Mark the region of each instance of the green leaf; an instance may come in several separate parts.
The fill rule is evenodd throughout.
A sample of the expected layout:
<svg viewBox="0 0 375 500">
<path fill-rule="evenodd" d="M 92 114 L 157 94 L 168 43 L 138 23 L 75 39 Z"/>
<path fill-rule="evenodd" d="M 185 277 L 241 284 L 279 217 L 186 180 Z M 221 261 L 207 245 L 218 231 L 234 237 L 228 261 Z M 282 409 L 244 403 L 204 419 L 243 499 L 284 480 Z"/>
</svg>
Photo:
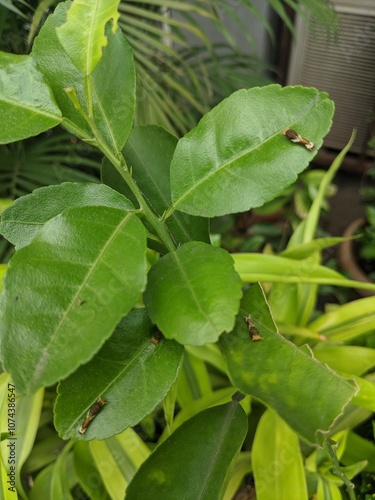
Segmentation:
<svg viewBox="0 0 375 500">
<path fill-rule="evenodd" d="M 80 485 L 90 500 L 109 500 L 110 498 L 105 488 L 100 475 L 96 467 L 95 466 L 92 454 L 87 443 L 81 441 L 74 444 L 74 454 L 73 456 L 74 464 Z"/>
<path fill-rule="evenodd" d="M 241 305 L 244 316 L 239 315 L 234 329 L 231 333 L 221 335 L 220 342 L 232 383 L 243 392 L 253 395 L 272 408 L 287 422 L 290 427 L 308 441 L 313 442 L 321 439 L 320 433 L 326 433 L 357 391 L 354 384 L 346 380 L 312 357 L 311 351 L 306 348 L 299 348 L 278 334 L 262 290 L 260 285 L 254 285 L 246 291 Z M 249 314 L 261 338 L 259 341 L 252 341 L 249 333 L 249 329 L 244 319 Z"/>
<path fill-rule="evenodd" d="M 112 335 L 90 362 L 82 366 L 69 377 L 61 382 L 58 387 L 58 396 L 55 407 L 55 425 L 62 439 L 79 438 L 78 430 L 89 409 L 100 396 L 108 403 L 93 421 L 83 437 L 87 439 L 104 439 L 120 432 L 127 427 L 136 425 L 161 402 L 176 379 L 183 357 L 183 347 L 174 341 L 163 339 L 157 341 L 152 339 L 154 334 L 151 322 L 145 309 L 136 309 L 121 321 Z M 139 397 L 139 390 L 142 390 L 142 398 Z"/>
<path fill-rule="evenodd" d="M 21 472 L 23 466 L 32 450 L 39 424 L 43 401 L 44 389 L 41 389 L 34 394 L 27 396 L 17 396 L 15 419 L 16 425 L 16 430 L 15 437 L 17 438 L 16 445 L 16 458 L 17 462 L 16 471 L 16 483 L 18 486 L 19 491 L 22 491 Z M 5 447 L 10 442 L 4 442 L 3 446 Z M 4 458 L 6 453 L 1 453 Z"/>
<path fill-rule="evenodd" d="M 104 441 L 93 440 L 89 442 L 89 447 L 94 459 L 95 465 L 98 470 L 108 492 L 111 498 L 117 500 L 123 500 L 125 490 L 128 484 L 132 479 L 142 463 L 149 457 L 150 451 L 147 446 L 133 429 L 129 428 L 120 434 L 112 437 Z"/>
<path fill-rule="evenodd" d="M 62 115 L 46 82 L 36 65 L 34 59 L 30 56 L 12 55 L 0 51 L 0 120 L 3 125 L 0 132 L 0 145 L 12 142 L 36 135 L 55 126 L 61 122 Z"/>
<path fill-rule="evenodd" d="M 178 428 L 165 442 L 160 445 L 142 465 L 127 489 L 126 496 L 129 500 L 152 497 L 156 500 L 170 498 L 210 498 L 215 499 L 220 497 L 225 488 L 225 480 L 232 461 L 240 449 L 247 431 L 247 420 L 246 415 L 237 401 L 233 401 L 224 405 L 211 408 L 197 415 Z M 186 478 L 190 478 L 189 485 L 187 490 Z"/>
<path fill-rule="evenodd" d="M 181 343 L 186 344 L 201 345 L 208 342 L 215 342 L 223 331 L 230 331 L 233 327 L 241 296 L 241 282 L 238 276 L 234 271 L 232 257 L 225 251 L 200 242 L 189 242 L 163 257 L 151 268 L 148 278 L 148 284 L 144 298 L 151 318 L 167 338 L 174 338 Z"/>
<path fill-rule="evenodd" d="M 0 199 L 0 214 L 7 208 L 8 208 L 13 204 L 13 200 L 4 199 Z"/>
<path fill-rule="evenodd" d="M 375 328 L 375 297 L 368 297 L 344 304 L 334 310 L 322 315 L 309 324 L 309 329 L 314 330 L 324 335 L 337 342 L 347 342 L 367 333 L 373 332 Z"/>
<path fill-rule="evenodd" d="M 0 0 L 0 5 L 5 8 L 8 9 L 13 12 L 26 19 L 28 19 L 27 18 L 24 13 L 17 8 L 13 5 L 12 0 Z"/>
<path fill-rule="evenodd" d="M 76 480 L 75 471 L 73 465 L 73 455 L 70 450 L 71 446 L 67 445 L 58 456 L 54 464 L 42 470 L 36 478 L 31 490 L 30 499 L 33 500 L 38 500 L 42 498 L 63 498 L 70 499 L 72 498 L 70 490 L 75 484 Z"/>
<path fill-rule="evenodd" d="M 11 379 L 9 373 L 3 372 L 0 376 L 0 414 L 2 417 L 2 432 L 6 432 L 10 436 L 0 442 L 0 453 L 6 469 L 6 473 L 9 474 L 12 466 L 15 473 L 15 480 L 19 494 L 26 498 L 21 479 L 21 471 L 26 460 L 30 453 L 33 446 L 35 437 L 38 427 L 43 400 L 43 389 L 30 396 L 19 396 L 16 392 L 16 388 Z M 10 481 L 10 476 L 7 476 L 7 480 Z M 8 498 L 7 495 L 1 498 Z M 7 487 L 11 486 L 8 482 Z"/>
<path fill-rule="evenodd" d="M 203 361 L 211 365 L 221 372 L 226 373 L 226 369 L 223 357 L 221 352 L 217 344 L 205 344 L 207 345 L 197 347 L 195 346 L 187 346 L 186 350 L 189 354 L 193 354 L 195 358 L 201 359 Z"/>
<path fill-rule="evenodd" d="M 346 287 L 355 287 L 372 290 L 375 290 L 375 284 L 371 283 L 365 283 L 348 279 L 341 274 L 334 270 L 324 266 L 312 263 L 310 259 L 293 259 L 275 255 L 248 253 L 238 253 L 232 255 L 235 264 L 235 268 L 244 282 L 252 283 L 256 281 L 288 283 L 293 283 L 328 284 Z"/>
<path fill-rule="evenodd" d="M 303 242 L 306 243 L 311 241 L 317 229 L 321 211 L 324 201 L 324 197 L 327 190 L 334 177 L 335 174 L 340 167 L 352 145 L 355 139 L 356 131 L 354 130 L 348 142 L 341 152 L 337 156 L 329 169 L 324 176 L 320 184 L 318 192 L 314 199 L 310 210 L 306 220 L 302 222 L 303 230 Z"/>
<path fill-rule="evenodd" d="M 296 180 L 297 176 L 313 158 L 313 154 L 301 145 L 292 143 L 282 133 L 288 126 L 315 143 L 316 149 L 320 147 L 324 137 L 329 130 L 333 113 L 333 104 L 325 93 L 319 93 L 315 88 L 304 88 L 299 86 L 282 88 L 278 85 L 270 85 L 265 87 L 237 91 L 204 116 L 197 127 L 179 141 L 171 165 L 171 180 L 173 208 L 195 215 L 210 217 L 243 211 L 260 206 L 280 194 L 285 188 Z"/>
<path fill-rule="evenodd" d="M 181 403 L 182 409 L 175 417 L 169 430 L 165 429 L 159 441 L 159 443 L 169 436 L 171 432 L 173 432 L 184 423 L 196 415 L 210 407 L 216 406 L 230 402 L 235 391 L 234 387 L 226 387 L 214 391 L 206 392 L 202 397 L 193 400 L 184 406 Z"/>
<path fill-rule="evenodd" d="M 375 386 L 374 381 L 368 380 L 368 378 L 363 378 L 358 376 L 354 376 L 349 372 L 344 372 L 339 373 L 348 378 L 354 380 L 359 389 L 358 393 L 354 397 L 352 401 L 353 404 L 375 411 Z"/>
<path fill-rule="evenodd" d="M 251 451 L 241 451 L 237 456 L 234 461 L 231 473 L 226 490 L 223 496 L 223 500 L 227 500 L 235 498 L 236 493 L 240 488 L 243 484 L 244 478 L 252 471 L 251 464 Z"/>
<path fill-rule="evenodd" d="M 268 500 L 272 499 L 283 500 L 289 500 L 293 498 L 300 500 L 307 500 L 308 496 L 302 458 L 298 436 L 275 412 L 268 410 L 262 416 L 257 427 L 253 444 L 251 461 L 255 479 L 257 500 Z"/>
<path fill-rule="evenodd" d="M 0 148 L 0 175 L 2 180 L 0 194 L 13 199 L 23 196 L 44 185 L 59 184 L 63 182 L 87 182 L 98 183 L 98 179 L 95 174 L 100 168 L 100 163 L 93 154 L 94 150 L 93 146 L 78 141 L 69 134 L 64 132 L 48 134 L 39 136 L 37 141 L 32 138 L 10 144 L 5 147 Z"/>
<path fill-rule="evenodd" d="M 5 280 L 0 304 L 2 351 L 3 364 L 11 374 L 20 393 L 31 393 L 41 386 L 49 385 L 70 374 L 81 364 L 88 361 L 110 335 L 120 320 L 135 304 L 144 288 L 146 279 L 146 234 L 143 226 L 136 216 L 115 208 L 103 207 L 68 208 L 64 213 L 47 222 L 29 245 L 19 250 L 11 260 Z"/>
<path fill-rule="evenodd" d="M 342 346 L 325 343 L 319 343 L 314 349 L 314 355 L 322 362 L 326 363 L 336 371 L 349 373 L 355 375 L 360 375 L 374 367 L 375 363 L 375 349 L 357 346 Z"/>
<path fill-rule="evenodd" d="M 339 487 L 334 482 L 326 480 L 324 477 L 320 476 L 318 478 L 317 500 L 343 500 Z"/>
<path fill-rule="evenodd" d="M 64 183 L 60 185 L 44 187 L 33 191 L 32 194 L 17 199 L 14 204 L 1 214 L 0 233 L 19 249 L 24 246 L 28 245 L 42 226 L 49 220 L 60 214 L 67 208 L 87 206 L 105 206 L 115 208 L 126 211 L 134 208 L 130 201 L 107 186 L 98 184 L 82 183 Z"/>
<path fill-rule="evenodd" d="M 56 460 L 56 456 L 63 449 L 66 444 L 62 439 L 60 439 L 54 429 L 52 429 L 50 425 L 52 420 L 52 408 L 45 409 L 41 416 L 41 420 L 46 425 L 40 425 L 39 432 L 43 434 L 43 439 L 37 441 L 34 445 L 30 455 L 27 460 L 22 470 L 23 474 L 35 474 L 36 472 L 41 470 Z"/>
<path fill-rule="evenodd" d="M 326 248 L 336 245 L 346 240 L 346 238 L 340 237 L 328 237 L 324 238 L 318 238 L 311 241 L 288 248 L 279 254 L 284 257 L 298 260 L 307 258 L 316 253 L 320 252 Z"/>
<path fill-rule="evenodd" d="M 8 268 L 8 265 L 2 264 L 0 264 L 0 290 L 2 290 L 2 285 L 3 279 Z"/>
<path fill-rule="evenodd" d="M 113 33 L 117 28 L 117 22 L 119 15 L 117 11 L 119 0 L 75 0 L 71 5 L 67 17 L 67 22 L 61 26 L 57 28 L 57 35 L 62 45 L 78 70 L 85 75 L 90 75 L 98 64 L 102 56 L 102 50 L 107 45 L 108 41 L 105 35 L 105 26 L 112 18 L 113 22 Z"/>
<path fill-rule="evenodd" d="M 54 465 L 50 465 L 42 470 L 37 476 L 34 482 L 33 487 L 30 494 L 30 500 L 38 500 L 41 498 L 51 498 L 53 477 L 54 469 Z"/>
<path fill-rule="evenodd" d="M 88 78 L 76 68 L 61 44 L 56 30 L 66 22 L 70 2 L 59 3 L 53 15 L 49 16 L 35 40 L 32 53 L 51 88 L 64 117 L 63 126 L 82 139 L 96 143 L 96 138 L 107 145 L 111 150 L 120 151 L 123 147 L 131 130 L 134 112 L 135 86 L 135 71 L 131 48 L 118 28 L 114 34 L 109 26 L 106 30 L 108 44 L 103 50 L 103 54 L 93 73 Z M 65 89 L 72 89 L 78 102 L 78 107 L 95 122 L 95 132 L 83 117 L 81 111 L 74 106 Z"/>
<path fill-rule="evenodd" d="M 123 151 L 128 166 L 132 168 L 133 176 L 142 192 L 150 203 L 157 214 L 161 217 L 171 204 L 170 181 L 170 165 L 178 139 L 162 128 L 154 125 L 133 128 Z M 192 240 L 209 243 L 208 223 L 206 219 L 194 217 L 175 211 L 167 221 L 167 225 L 177 244 L 182 244 Z M 124 194 L 137 205 L 132 193 L 115 168 L 110 164 L 108 160 L 104 160 L 102 170 L 102 181 Z"/>
<path fill-rule="evenodd" d="M 346 446 L 343 455 L 339 460 L 345 465 L 349 465 L 367 459 L 368 463 L 365 470 L 371 472 L 375 472 L 375 447 L 374 443 L 366 439 L 351 431 L 348 434 Z"/>
</svg>

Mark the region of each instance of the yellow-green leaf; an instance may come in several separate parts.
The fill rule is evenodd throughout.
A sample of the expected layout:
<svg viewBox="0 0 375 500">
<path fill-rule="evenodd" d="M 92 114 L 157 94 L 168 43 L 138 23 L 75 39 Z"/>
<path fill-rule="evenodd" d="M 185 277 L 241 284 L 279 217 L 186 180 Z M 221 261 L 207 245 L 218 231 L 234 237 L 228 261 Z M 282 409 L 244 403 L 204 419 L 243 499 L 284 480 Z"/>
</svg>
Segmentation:
<svg viewBox="0 0 375 500">
<path fill-rule="evenodd" d="M 108 21 L 113 20 L 112 30 L 115 32 L 117 28 L 117 22 L 119 15 L 117 11 L 119 0 L 75 0 L 72 4 L 68 12 L 66 23 L 57 28 L 57 34 L 60 41 L 65 50 L 79 71 L 86 75 L 90 75 L 96 67 L 102 56 L 102 49 L 107 45 L 108 41 L 105 35 L 105 27 Z"/>
</svg>

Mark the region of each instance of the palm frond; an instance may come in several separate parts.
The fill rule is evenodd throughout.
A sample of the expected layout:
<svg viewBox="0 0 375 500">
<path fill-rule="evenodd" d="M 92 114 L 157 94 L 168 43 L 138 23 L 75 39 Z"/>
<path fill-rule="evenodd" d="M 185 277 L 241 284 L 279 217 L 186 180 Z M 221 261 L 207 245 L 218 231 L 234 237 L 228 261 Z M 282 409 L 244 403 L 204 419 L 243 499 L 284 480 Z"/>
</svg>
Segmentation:
<svg viewBox="0 0 375 500">
<path fill-rule="evenodd" d="M 119 23 L 134 50 L 138 79 L 138 95 L 141 99 L 137 106 L 137 115 L 135 120 L 136 124 L 157 123 L 166 127 L 177 135 L 185 134 L 208 108 L 228 95 L 232 91 L 238 88 L 263 84 L 270 81 L 264 75 L 266 65 L 253 57 L 238 53 L 235 39 L 222 20 L 224 15 L 231 18 L 237 25 L 251 47 L 255 44 L 252 34 L 231 5 L 225 0 L 191 0 L 187 2 L 172 0 L 151 0 L 145 3 L 139 0 L 120 1 L 119 7 L 120 17 Z M 309 19 L 315 19 L 325 26 L 332 26 L 332 9 L 327 0 L 288 0 L 284 3 L 280 0 L 267 0 L 268 4 L 279 16 L 293 33 L 294 27 L 286 8 L 286 4 L 294 10 Z M 243 0 L 239 3 L 261 22 L 274 43 L 275 35 L 269 21 L 260 10 L 251 0 Z M 211 23 L 223 37 L 223 43 L 214 46 L 207 36 L 201 22 L 202 18 Z M 187 34 L 196 38 L 199 48 L 187 44 Z"/>
<path fill-rule="evenodd" d="M 89 146 L 78 141 L 67 133 L 54 133 L 50 135 L 45 134 L 35 138 L 6 145 L 0 148 L 0 196 L 13 199 L 29 193 L 35 189 L 44 185 L 57 184 L 67 181 L 75 182 L 98 182 L 98 175 L 101 163 L 92 156 L 94 149 Z"/>
<path fill-rule="evenodd" d="M 27 43 L 28 47 L 30 47 L 34 38 L 36 35 L 38 30 L 50 7 L 56 4 L 58 0 L 41 0 L 36 9 L 32 18 L 30 25 L 29 33 L 27 39 Z"/>
<path fill-rule="evenodd" d="M 11 0 L 0 0 L 0 5 L 6 9 L 26 19 L 27 19 L 27 17 L 21 10 L 17 8 Z M 22 3 L 27 6 L 26 2 L 20 2 Z"/>
</svg>

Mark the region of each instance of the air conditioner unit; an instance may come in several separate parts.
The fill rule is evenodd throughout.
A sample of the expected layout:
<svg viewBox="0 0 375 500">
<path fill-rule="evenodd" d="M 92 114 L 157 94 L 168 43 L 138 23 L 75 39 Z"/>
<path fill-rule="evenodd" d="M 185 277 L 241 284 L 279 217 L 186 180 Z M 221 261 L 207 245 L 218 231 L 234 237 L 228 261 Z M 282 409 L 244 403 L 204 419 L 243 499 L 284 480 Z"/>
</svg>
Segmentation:
<svg viewBox="0 0 375 500">
<path fill-rule="evenodd" d="M 296 39 L 292 46 L 287 79 L 288 85 L 297 85 L 312 86 L 328 93 L 335 103 L 335 114 L 332 128 L 324 142 L 324 149 L 341 150 L 348 140 L 354 127 L 358 131 L 351 152 L 364 156 L 371 153 L 366 146 L 374 123 L 375 107 L 375 0 L 335 0 L 331 2 L 339 18 L 339 27 L 336 35 L 327 40 L 327 36 L 316 24 L 314 30 L 308 29 L 301 15 L 296 17 Z"/>
</svg>

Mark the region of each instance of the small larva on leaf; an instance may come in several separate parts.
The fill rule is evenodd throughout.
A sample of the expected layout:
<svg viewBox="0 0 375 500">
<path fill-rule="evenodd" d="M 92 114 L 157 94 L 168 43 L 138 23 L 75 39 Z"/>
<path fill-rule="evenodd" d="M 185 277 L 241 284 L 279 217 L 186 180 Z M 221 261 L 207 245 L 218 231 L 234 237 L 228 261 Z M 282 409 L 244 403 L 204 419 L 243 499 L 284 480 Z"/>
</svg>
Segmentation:
<svg viewBox="0 0 375 500">
<path fill-rule="evenodd" d="M 314 151 L 315 147 L 314 143 L 306 139 L 301 136 L 295 131 L 289 128 L 287 128 L 283 133 L 291 142 L 303 145 L 304 146 L 310 151 Z"/>
<path fill-rule="evenodd" d="M 248 316 L 244 318 L 246 323 L 248 327 L 249 332 L 252 342 L 256 342 L 257 341 L 262 340 L 262 337 L 260 335 L 258 330 L 254 324 L 250 316 Z"/>
<path fill-rule="evenodd" d="M 104 406 L 108 403 L 107 402 L 103 400 L 101 396 L 99 396 L 98 400 L 92 405 L 88 411 L 84 420 L 78 432 L 82 435 L 84 434 L 92 421 L 102 408 Z"/>
</svg>

